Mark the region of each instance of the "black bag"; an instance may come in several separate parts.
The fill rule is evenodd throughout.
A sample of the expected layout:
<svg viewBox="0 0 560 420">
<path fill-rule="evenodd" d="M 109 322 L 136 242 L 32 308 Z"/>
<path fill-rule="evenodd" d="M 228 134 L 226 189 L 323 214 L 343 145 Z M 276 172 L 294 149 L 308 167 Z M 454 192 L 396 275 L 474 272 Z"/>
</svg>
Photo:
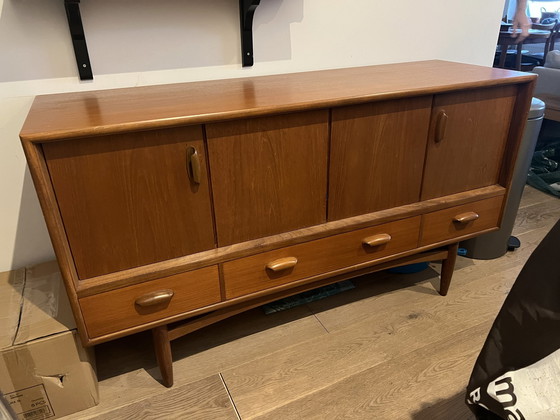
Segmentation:
<svg viewBox="0 0 560 420">
<path fill-rule="evenodd" d="M 560 419 L 560 221 L 559 221 L 537 247 L 521 271 L 496 318 L 480 354 L 475 364 L 467 389 L 466 402 L 478 419 Z"/>
</svg>

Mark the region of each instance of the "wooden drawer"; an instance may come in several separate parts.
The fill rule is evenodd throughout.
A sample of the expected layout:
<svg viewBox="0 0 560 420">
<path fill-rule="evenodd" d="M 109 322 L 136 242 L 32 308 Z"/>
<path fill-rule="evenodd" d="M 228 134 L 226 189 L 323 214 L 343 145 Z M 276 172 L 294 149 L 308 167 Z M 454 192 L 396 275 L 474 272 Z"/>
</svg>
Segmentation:
<svg viewBox="0 0 560 420">
<path fill-rule="evenodd" d="M 201 269 L 171 276 L 83 298 L 79 300 L 83 316 L 90 339 L 168 317 L 221 301 L 218 270 L 216 265 Z M 153 294 L 169 291 L 173 293 L 170 299 L 163 296 L 154 298 Z M 148 302 L 140 302 L 142 298 Z"/>
<path fill-rule="evenodd" d="M 223 263 L 223 272 L 227 300 L 233 298 L 320 274 L 366 262 L 417 247 L 420 222 L 420 217 L 416 217 L 364 229 L 264 253 L 229 262 Z M 367 238 L 377 239 L 378 244 L 366 245 L 362 242 Z M 279 267 L 273 267 L 275 263 Z"/>
<path fill-rule="evenodd" d="M 503 196 L 499 196 L 435 212 L 424 215 L 422 235 L 420 246 L 428 245 L 471 234 L 498 226 L 499 219 L 502 207 Z"/>
</svg>

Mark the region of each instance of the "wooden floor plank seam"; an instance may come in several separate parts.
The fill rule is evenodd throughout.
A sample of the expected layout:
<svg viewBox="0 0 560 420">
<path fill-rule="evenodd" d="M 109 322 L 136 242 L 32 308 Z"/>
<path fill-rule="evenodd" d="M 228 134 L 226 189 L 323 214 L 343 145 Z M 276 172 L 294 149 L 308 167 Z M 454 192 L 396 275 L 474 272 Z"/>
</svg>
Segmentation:
<svg viewBox="0 0 560 420">
<path fill-rule="evenodd" d="M 228 396 L 236 415 L 238 419 L 238 420 L 242 420 L 238 410 L 236 406 L 235 402 L 228 388 L 227 384 L 224 379 L 222 374 L 220 373 L 219 372 L 219 376 L 222 383 Z"/>
<path fill-rule="evenodd" d="M 321 322 L 321 320 L 314 311 L 310 308 L 309 309 L 313 316 L 317 321 L 324 329 L 326 333 L 330 334 L 330 332 L 328 328 Z M 306 306 L 310 307 L 307 305 L 306 305 Z"/>
</svg>

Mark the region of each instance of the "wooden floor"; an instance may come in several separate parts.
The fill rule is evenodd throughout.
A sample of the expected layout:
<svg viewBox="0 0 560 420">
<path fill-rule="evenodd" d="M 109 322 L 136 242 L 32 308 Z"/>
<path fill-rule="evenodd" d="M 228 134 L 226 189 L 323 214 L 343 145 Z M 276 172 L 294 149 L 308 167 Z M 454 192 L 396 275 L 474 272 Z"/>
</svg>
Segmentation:
<svg viewBox="0 0 560 420">
<path fill-rule="evenodd" d="M 560 200 L 527 186 L 518 213 L 514 234 L 521 240 L 521 248 L 495 260 L 483 261 L 459 257 L 449 293 L 445 298 L 437 294 L 439 265 L 435 264 L 421 273 L 403 275 L 379 273 L 352 280 L 357 288 L 338 295 L 271 315 L 265 315 L 260 308 L 222 322 L 173 342 L 175 385 L 170 390 L 162 386 L 151 345 L 151 336 L 145 333 L 97 346 L 96 351 L 101 402 L 98 406 L 64 419 L 254 419 L 258 420 L 321 419 L 473 419 L 464 401 L 464 392 L 474 363 L 492 323 L 517 275 L 531 252 L 560 217 Z"/>
</svg>

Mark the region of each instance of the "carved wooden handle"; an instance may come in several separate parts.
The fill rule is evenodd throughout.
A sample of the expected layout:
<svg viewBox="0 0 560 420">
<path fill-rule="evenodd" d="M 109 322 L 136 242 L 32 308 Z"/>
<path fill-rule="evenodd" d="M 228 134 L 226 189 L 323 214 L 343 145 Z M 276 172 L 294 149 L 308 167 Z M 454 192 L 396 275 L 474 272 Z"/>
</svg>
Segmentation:
<svg viewBox="0 0 560 420">
<path fill-rule="evenodd" d="M 189 174 L 193 182 L 200 185 L 201 179 L 201 169 L 199 156 L 195 147 L 189 146 L 187 149 L 187 159 L 189 171 Z"/>
<path fill-rule="evenodd" d="M 448 120 L 448 116 L 445 110 L 440 110 L 438 114 L 435 135 L 435 142 L 438 143 L 442 141 L 444 139 Z"/>
<path fill-rule="evenodd" d="M 384 233 L 383 234 L 379 234 L 367 237 L 362 240 L 362 244 L 370 246 L 373 247 L 382 245 L 387 243 L 391 241 L 392 237 L 388 234 Z"/>
<path fill-rule="evenodd" d="M 455 216 L 453 220 L 455 222 L 464 224 L 478 219 L 479 217 L 478 213 L 472 212 L 466 212 Z"/>
<path fill-rule="evenodd" d="M 144 307 L 154 306 L 160 304 L 165 303 L 170 301 L 174 294 L 172 290 L 165 289 L 147 294 L 140 297 L 135 300 L 135 304 Z"/>
<path fill-rule="evenodd" d="M 297 258 L 293 257 L 285 257 L 287 258 L 283 258 L 267 263 L 266 268 L 270 270 L 275 272 L 279 272 L 294 267 L 297 263 L 298 262 Z"/>
</svg>

